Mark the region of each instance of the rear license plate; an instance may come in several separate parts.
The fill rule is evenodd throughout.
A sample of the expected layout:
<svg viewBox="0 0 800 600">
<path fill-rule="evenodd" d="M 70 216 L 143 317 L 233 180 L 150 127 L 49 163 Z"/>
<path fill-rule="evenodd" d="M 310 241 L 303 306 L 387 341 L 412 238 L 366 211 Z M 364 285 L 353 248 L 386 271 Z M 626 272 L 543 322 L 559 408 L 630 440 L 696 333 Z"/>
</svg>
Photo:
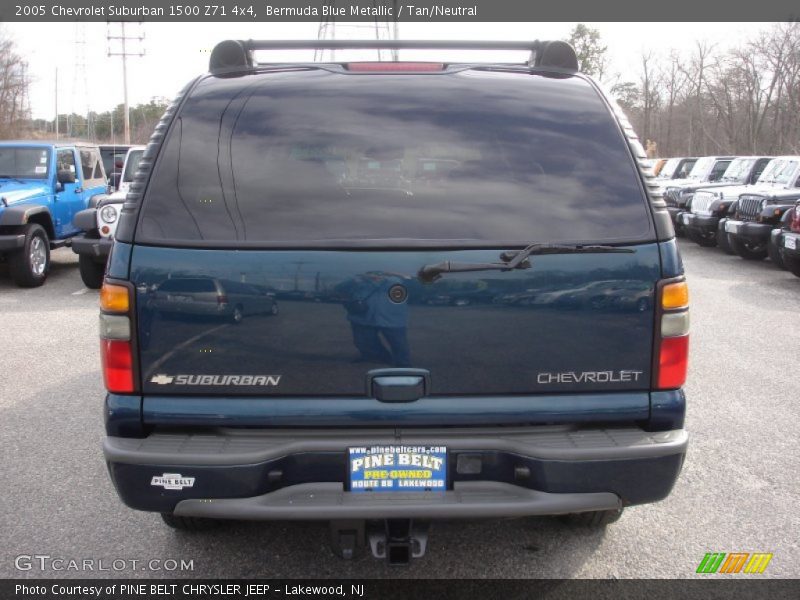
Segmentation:
<svg viewBox="0 0 800 600">
<path fill-rule="evenodd" d="M 738 233 L 740 224 L 735 222 L 731 222 L 729 221 L 725 223 L 725 231 L 728 233 Z"/>
<path fill-rule="evenodd" d="M 349 484 L 351 492 L 380 491 L 408 492 L 415 491 L 445 491 L 447 487 L 447 452 L 445 446 L 414 446 L 388 445 L 384 446 L 354 447 L 348 449 Z"/>
<path fill-rule="evenodd" d="M 784 236 L 784 247 L 794 250 L 797 249 L 797 240 L 795 237 L 786 235 L 788 236 Z"/>
</svg>

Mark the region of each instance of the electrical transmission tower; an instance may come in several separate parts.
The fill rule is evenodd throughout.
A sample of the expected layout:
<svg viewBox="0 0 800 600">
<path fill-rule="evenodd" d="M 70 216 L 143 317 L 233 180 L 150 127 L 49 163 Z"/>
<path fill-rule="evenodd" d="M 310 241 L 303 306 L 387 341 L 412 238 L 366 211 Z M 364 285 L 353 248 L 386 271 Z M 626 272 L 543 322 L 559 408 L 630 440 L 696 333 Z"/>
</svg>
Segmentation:
<svg viewBox="0 0 800 600">
<path fill-rule="evenodd" d="M 76 99 L 83 98 L 83 105 L 86 122 L 84 134 L 86 140 L 94 141 L 94 125 L 91 118 L 90 99 L 86 62 L 86 45 L 85 24 L 76 23 L 75 28 L 75 63 L 75 75 L 72 84 L 72 112 L 76 113 L 75 106 L 80 103 Z M 72 127 L 71 123 L 68 123 L 68 129 L 69 135 L 73 135 Z"/>
<path fill-rule="evenodd" d="M 130 144 L 130 125 L 128 95 L 127 66 L 127 60 L 129 56 L 141 57 L 145 55 L 143 42 L 145 38 L 142 23 L 132 24 L 139 27 L 135 35 L 126 35 L 126 22 L 108 23 L 109 32 L 107 36 L 108 44 L 107 56 L 120 56 L 122 60 L 123 90 L 124 100 L 124 144 Z M 118 35 L 112 35 L 112 27 L 118 26 Z"/>
<path fill-rule="evenodd" d="M 358 23 L 337 23 L 335 17 L 326 16 L 320 21 L 317 36 L 318 40 L 357 39 L 394 40 L 398 39 L 398 22 L 396 18 L 398 6 L 398 0 L 393 0 L 393 13 L 395 17 L 391 22 L 375 17 L 372 22 Z M 314 62 L 336 62 L 336 49 L 316 49 L 314 55 Z M 388 52 L 393 61 L 398 61 L 398 53 L 396 49 L 386 50 L 376 49 L 378 61 L 383 61 L 383 53 Z M 378 0 L 370 0 L 369 3 L 377 13 Z M 327 0 L 326 4 L 332 8 L 336 8 L 336 0 Z"/>
</svg>

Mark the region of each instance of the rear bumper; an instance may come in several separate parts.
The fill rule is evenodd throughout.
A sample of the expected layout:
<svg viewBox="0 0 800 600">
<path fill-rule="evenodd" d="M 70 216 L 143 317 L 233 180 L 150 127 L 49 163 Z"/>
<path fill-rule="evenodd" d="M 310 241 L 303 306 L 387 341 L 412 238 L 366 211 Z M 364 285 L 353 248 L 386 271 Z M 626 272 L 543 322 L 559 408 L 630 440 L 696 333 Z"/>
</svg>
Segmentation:
<svg viewBox="0 0 800 600">
<path fill-rule="evenodd" d="M 113 240 L 109 238 L 90 238 L 83 235 L 79 235 L 72 238 L 72 248 L 75 253 L 81 255 L 87 255 L 97 259 L 103 259 L 107 258 L 113 245 Z"/>
<path fill-rule="evenodd" d="M 765 243 L 769 241 L 771 232 L 775 225 L 750 222 L 728 219 L 725 224 L 725 232 L 733 236 L 742 238 L 750 242 L 761 243 Z"/>
<path fill-rule="evenodd" d="M 367 518 L 464 518 L 542 515 L 610 509 L 660 500 L 668 495 L 680 471 L 689 441 L 685 430 L 650 433 L 635 427 L 577 429 L 568 427 L 342 430 L 216 430 L 204 434 L 155 433 L 141 439 L 106 437 L 103 448 L 110 475 L 123 502 L 132 508 L 188 516 L 264 520 Z M 346 490 L 347 448 L 382 444 L 445 445 L 448 451 L 448 492 L 378 493 L 351 493 Z M 153 478 L 167 474 L 191 480 L 193 485 L 171 490 L 153 484 Z M 469 469 L 459 467 L 462 455 L 468 455 Z M 473 468 L 479 458 L 480 469 Z"/>
<path fill-rule="evenodd" d="M 5 235 L 0 235 L 0 252 L 17 250 L 23 247 L 25 242 L 25 238 L 24 234 L 9 234 Z"/>
</svg>

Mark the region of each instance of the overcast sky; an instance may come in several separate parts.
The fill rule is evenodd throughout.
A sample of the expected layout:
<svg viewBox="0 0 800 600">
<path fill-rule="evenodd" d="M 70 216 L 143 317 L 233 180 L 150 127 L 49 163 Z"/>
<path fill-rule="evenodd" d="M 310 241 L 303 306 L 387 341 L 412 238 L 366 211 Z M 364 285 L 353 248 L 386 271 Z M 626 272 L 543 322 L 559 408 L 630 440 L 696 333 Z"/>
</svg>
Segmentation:
<svg viewBox="0 0 800 600">
<path fill-rule="evenodd" d="M 4 30 L 15 40 L 20 51 L 28 61 L 32 82 L 30 97 L 33 117 L 53 119 L 56 73 L 58 68 L 59 113 L 85 113 L 86 108 L 104 112 L 123 101 L 121 58 L 107 56 L 109 31 L 118 36 L 119 25 L 102 23 L 4 23 Z M 149 101 L 153 97 L 172 98 L 190 78 L 207 70 L 209 51 L 217 41 L 224 39 L 316 39 L 319 27 L 318 23 L 178 23 L 127 24 L 127 35 L 143 34 L 145 56 L 128 59 L 130 105 Z M 609 71 L 622 73 L 622 79 L 634 79 L 639 58 L 643 50 L 650 49 L 666 54 L 671 48 L 689 52 L 697 40 L 705 40 L 724 47 L 751 36 L 769 25 L 764 23 L 586 23 L 599 30 L 608 49 Z M 401 23 L 398 30 L 400 39 L 490 39 L 505 40 L 561 39 L 566 37 L 575 23 Z M 374 32 L 365 24 L 338 23 L 337 38 L 374 38 Z M 485 59 L 486 54 L 449 52 L 445 55 L 425 52 L 425 58 L 466 60 Z M 270 53 L 270 60 L 312 60 L 313 51 L 282 54 Z M 85 49 L 86 79 L 75 69 L 80 46 Z M 523 60 L 520 54 L 494 53 L 491 60 L 506 61 Z M 401 53 L 401 58 L 423 58 L 419 53 Z M 374 52 L 369 56 L 360 55 L 354 58 L 375 60 Z M 85 45 L 75 44 L 82 36 Z M 348 59 L 340 54 L 337 59 Z"/>
</svg>

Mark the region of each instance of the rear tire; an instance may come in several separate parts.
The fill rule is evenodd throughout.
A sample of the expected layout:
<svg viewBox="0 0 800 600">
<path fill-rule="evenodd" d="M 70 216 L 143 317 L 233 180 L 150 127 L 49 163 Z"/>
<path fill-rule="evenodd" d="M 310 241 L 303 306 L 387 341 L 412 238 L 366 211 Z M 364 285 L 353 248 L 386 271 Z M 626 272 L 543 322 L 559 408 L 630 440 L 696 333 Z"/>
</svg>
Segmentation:
<svg viewBox="0 0 800 600">
<path fill-rule="evenodd" d="M 79 269 L 81 278 L 85 286 L 90 289 L 101 289 L 105 271 L 105 264 L 97 262 L 90 256 L 81 254 L 79 257 Z"/>
<path fill-rule="evenodd" d="M 560 518 L 563 522 L 571 526 L 587 528 L 601 528 L 620 520 L 624 509 L 615 509 L 617 510 L 594 511 L 579 513 L 574 513 L 563 515 Z"/>
<path fill-rule="evenodd" d="M 40 225 L 32 223 L 25 226 L 23 231 L 25 238 L 23 247 L 8 256 L 9 270 L 13 280 L 19 287 L 37 287 L 42 285 L 46 280 L 50 267 L 50 243 L 46 230 Z"/>
<path fill-rule="evenodd" d="M 197 532 L 198 531 L 206 531 L 220 526 L 220 521 L 213 519 L 177 516 L 171 513 L 161 513 L 162 519 L 166 525 L 176 530 Z"/>
<path fill-rule="evenodd" d="M 729 241 L 732 248 L 737 255 L 746 260 L 764 260 L 768 255 L 767 244 L 762 244 L 754 246 L 745 242 L 738 238 L 729 235 Z"/>
<path fill-rule="evenodd" d="M 786 269 L 783 258 L 781 254 L 780 248 L 773 243 L 771 238 L 767 248 L 769 257 L 772 263 L 777 267 L 781 269 Z"/>
</svg>

